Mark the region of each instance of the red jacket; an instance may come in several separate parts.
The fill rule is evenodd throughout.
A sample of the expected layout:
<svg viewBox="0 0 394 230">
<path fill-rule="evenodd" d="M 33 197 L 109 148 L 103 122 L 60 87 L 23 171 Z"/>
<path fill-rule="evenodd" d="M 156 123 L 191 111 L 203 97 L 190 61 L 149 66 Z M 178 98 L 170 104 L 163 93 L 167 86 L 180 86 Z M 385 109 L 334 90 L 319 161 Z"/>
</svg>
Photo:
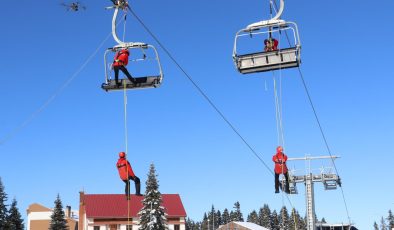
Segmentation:
<svg viewBox="0 0 394 230">
<path fill-rule="evenodd" d="M 288 169 L 286 165 L 286 162 L 288 158 L 284 153 L 280 152 L 274 155 L 272 159 L 275 163 L 275 170 L 274 170 L 276 174 L 283 174 L 288 172 Z"/>
<path fill-rule="evenodd" d="M 129 162 L 124 158 L 119 158 L 117 163 L 116 165 L 118 169 L 119 175 L 122 180 L 128 180 L 128 177 L 136 177 L 133 171 Z M 128 173 L 128 176 L 127 175 Z"/>
<path fill-rule="evenodd" d="M 126 66 L 128 64 L 129 52 L 129 51 L 125 49 L 121 49 L 123 50 L 118 51 L 114 58 L 113 66 L 122 66 L 120 65 Z"/>
<path fill-rule="evenodd" d="M 278 40 L 277 40 L 274 38 L 268 38 L 270 39 L 265 39 L 264 42 L 265 46 L 264 50 L 267 52 L 268 51 L 274 51 L 278 50 Z"/>
</svg>

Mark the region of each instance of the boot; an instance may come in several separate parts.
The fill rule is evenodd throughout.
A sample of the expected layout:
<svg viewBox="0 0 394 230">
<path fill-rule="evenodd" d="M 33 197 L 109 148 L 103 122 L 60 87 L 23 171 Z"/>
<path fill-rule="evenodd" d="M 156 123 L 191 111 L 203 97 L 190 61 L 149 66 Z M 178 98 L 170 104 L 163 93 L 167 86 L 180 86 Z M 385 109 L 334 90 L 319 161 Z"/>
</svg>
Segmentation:
<svg viewBox="0 0 394 230">
<path fill-rule="evenodd" d="M 135 183 L 136 195 L 138 196 L 142 196 L 142 194 L 140 192 L 140 183 Z"/>
</svg>

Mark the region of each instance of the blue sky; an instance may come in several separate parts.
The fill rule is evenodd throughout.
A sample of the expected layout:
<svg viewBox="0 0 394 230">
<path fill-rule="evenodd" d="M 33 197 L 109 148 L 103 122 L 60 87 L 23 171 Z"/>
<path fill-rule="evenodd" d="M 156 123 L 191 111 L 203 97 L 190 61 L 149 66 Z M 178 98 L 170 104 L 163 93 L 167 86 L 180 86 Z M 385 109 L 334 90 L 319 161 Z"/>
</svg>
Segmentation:
<svg viewBox="0 0 394 230">
<path fill-rule="evenodd" d="M 103 56 L 105 49 L 116 44 L 111 36 L 82 70 L 78 71 L 111 32 L 112 11 L 103 10 L 111 1 L 84 0 L 87 11 L 67 12 L 58 1 L 21 1 L 17 4 L 8 0 L 2 4 L 0 45 L 2 53 L 0 69 L 3 85 L 0 95 L 2 105 L 0 136 L 0 175 L 10 200 L 15 197 L 24 216 L 28 205 L 35 202 L 51 207 L 59 192 L 64 205 L 78 206 L 78 192 L 83 190 L 87 193 L 122 193 L 124 186 L 118 177 L 115 165 L 118 152 L 125 150 L 123 92 L 106 93 L 100 89 L 104 76 Z M 394 139 L 393 83 L 392 57 L 393 50 L 392 1 L 380 1 L 378 6 L 369 1 L 314 1 L 287 1 L 282 19 L 298 23 L 302 45 L 302 71 L 325 135 L 333 154 L 342 156 L 335 163 L 343 182 L 343 189 L 351 220 L 361 229 L 371 229 L 374 221 L 379 221 L 394 204 L 392 176 L 393 151 L 390 146 Z M 200 220 L 213 203 L 217 209 L 231 208 L 236 201 L 240 202 L 244 216 L 266 203 L 278 211 L 282 205 L 291 206 L 283 196 L 274 194 L 273 176 L 214 110 L 165 53 L 129 13 L 127 21 L 126 41 L 143 41 L 158 47 L 165 77 L 161 88 L 128 92 L 128 157 L 136 173 L 145 184 L 150 162 L 156 164 L 161 193 L 180 193 L 190 219 Z M 277 144 L 273 92 L 273 73 L 265 73 L 243 76 L 236 71 L 231 57 L 235 33 L 249 24 L 269 17 L 268 1 L 246 0 L 154 1 L 131 1 L 134 10 L 199 86 L 254 149 L 268 166 L 272 167 L 271 158 Z M 297 70 L 282 70 L 283 117 L 286 153 L 291 157 L 328 154 Z M 315 185 L 316 215 L 330 222 L 348 222 L 341 191 L 324 191 L 321 185 Z M 299 185 L 300 195 L 290 197 L 293 206 L 303 213 L 305 209 L 304 188 Z M 289 165 L 303 171 L 304 164 Z M 45 104 L 53 95 L 57 95 L 49 104 Z M 317 168 L 330 162 L 318 162 Z M 60 88 L 71 78 L 71 82 L 64 88 Z"/>
</svg>

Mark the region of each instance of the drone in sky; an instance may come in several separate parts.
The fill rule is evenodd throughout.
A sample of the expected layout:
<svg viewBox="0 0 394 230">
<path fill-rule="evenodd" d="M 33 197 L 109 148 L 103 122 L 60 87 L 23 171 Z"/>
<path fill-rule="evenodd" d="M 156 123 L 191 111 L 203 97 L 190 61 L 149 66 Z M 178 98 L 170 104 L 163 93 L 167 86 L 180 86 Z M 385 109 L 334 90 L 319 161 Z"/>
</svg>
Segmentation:
<svg viewBox="0 0 394 230">
<path fill-rule="evenodd" d="M 81 3 L 77 1 L 78 2 L 73 2 L 66 4 L 68 3 L 61 3 L 62 6 L 66 7 L 67 11 L 78 11 L 82 9 L 82 10 L 86 10 L 86 6 L 82 5 Z"/>
</svg>

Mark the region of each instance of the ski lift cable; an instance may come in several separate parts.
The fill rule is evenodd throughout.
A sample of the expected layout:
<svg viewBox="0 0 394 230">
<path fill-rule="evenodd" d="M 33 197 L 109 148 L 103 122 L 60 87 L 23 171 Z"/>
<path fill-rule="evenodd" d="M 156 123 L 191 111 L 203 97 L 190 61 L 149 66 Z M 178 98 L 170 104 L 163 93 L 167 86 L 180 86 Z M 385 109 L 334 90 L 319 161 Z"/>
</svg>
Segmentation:
<svg viewBox="0 0 394 230">
<path fill-rule="evenodd" d="M 167 55 L 173 62 L 178 68 L 188 79 L 197 90 L 203 97 L 220 116 L 225 122 L 242 141 L 249 149 L 259 160 L 272 175 L 274 175 L 271 168 L 267 164 L 259 155 L 254 149 L 239 132 L 220 110 L 198 85 L 193 79 L 182 67 L 171 54 L 167 49 L 139 17 L 130 7 L 129 9 L 132 14 L 150 35 L 158 44 L 164 51 Z"/>
<path fill-rule="evenodd" d="M 315 109 L 305 81 L 301 70 L 299 66 L 298 69 L 302 82 L 308 98 L 309 102 L 311 106 L 316 120 L 320 131 L 328 152 L 331 157 L 331 160 L 335 170 L 336 174 L 339 175 L 334 159 L 332 157 L 332 153 L 327 140 L 325 136 L 324 132 L 319 119 L 317 115 L 317 113 Z M 351 221 L 347 204 L 344 192 L 342 186 L 340 186 L 341 191 L 343 200 L 345 207 L 349 224 Z M 290 40 L 287 32 L 285 29 L 285 34 L 288 42 L 290 45 Z M 275 1 L 274 0 L 275 8 L 277 8 L 277 5 Z"/>
<path fill-rule="evenodd" d="M 326 137 L 321 124 L 318 116 L 313 103 L 307 86 L 301 70 L 299 66 L 298 69 L 298 71 L 305 90 L 307 95 L 307 97 L 315 117 L 317 123 L 321 134 L 328 152 L 336 173 L 339 176 L 338 170 L 334 161 L 334 158 L 332 157 L 332 153 Z M 347 217 L 350 224 L 351 222 L 351 221 L 345 196 L 344 193 L 342 185 L 340 187 L 344 204 L 346 209 Z"/>
<path fill-rule="evenodd" d="M 0 145 L 2 145 L 19 133 L 20 131 L 28 125 L 42 112 L 56 99 L 56 97 L 60 95 L 71 83 L 84 69 L 97 54 L 101 49 L 109 38 L 111 37 L 111 33 L 109 33 L 105 38 L 84 62 L 53 94 L 36 110 L 22 122 L 22 123 L 12 130 L 7 134 L 0 140 Z"/>
</svg>

